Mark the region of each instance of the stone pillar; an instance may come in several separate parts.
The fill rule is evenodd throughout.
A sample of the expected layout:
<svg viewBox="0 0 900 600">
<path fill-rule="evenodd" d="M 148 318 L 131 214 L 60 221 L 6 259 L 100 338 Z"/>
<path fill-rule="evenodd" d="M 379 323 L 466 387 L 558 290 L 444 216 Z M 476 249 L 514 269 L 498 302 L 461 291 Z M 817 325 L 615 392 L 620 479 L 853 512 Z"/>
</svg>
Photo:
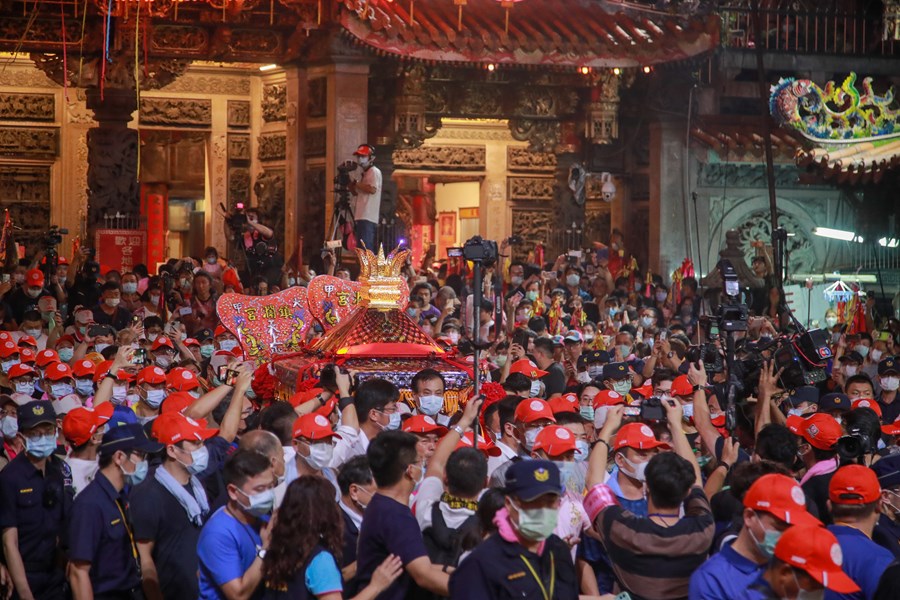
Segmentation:
<svg viewBox="0 0 900 600">
<path fill-rule="evenodd" d="M 94 113 L 98 126 L 89 129 L 87 134 L 88 240 L 92 240 L 94 230 L 103 226 L 103 215 L 119 213 L 137 216 L 140 210 L 140 186 L 137 179 L 138 149 L 138 131 L 127 128 L 133 113 L 137 108 L 135 90 L 106 87 L 102 98 L 98 88 L 87 89 L 86 100 L 87 107 Z"/>
<path fill-rule="evenodd" d="M 285 68 L 286 82 L 286 130 L 285 153 L 285 246 L 283 250 L 286 260 L 297 252 L 297 247 L 307 236 L 309 200 L 303 192 L 306 184 L 306 163 L 305 158 L 309 95 L 306 69 L 295 66 L 290 66 Z"/>
<path fill-rule="evenodd" d="M 686 160 L 684 144 L 684 124 L 675 122 L 658 122 L 650 125 L 650 190 L 649 213 L 649 258 L 652 271 L 667 276 L 679 265 L 686 256 L 691 256 L 689 244 L 693 224 L 687 224 L 691 231 L 685 230 L 686 216 L 683 210 L 683 160 Z"/>
</svg>

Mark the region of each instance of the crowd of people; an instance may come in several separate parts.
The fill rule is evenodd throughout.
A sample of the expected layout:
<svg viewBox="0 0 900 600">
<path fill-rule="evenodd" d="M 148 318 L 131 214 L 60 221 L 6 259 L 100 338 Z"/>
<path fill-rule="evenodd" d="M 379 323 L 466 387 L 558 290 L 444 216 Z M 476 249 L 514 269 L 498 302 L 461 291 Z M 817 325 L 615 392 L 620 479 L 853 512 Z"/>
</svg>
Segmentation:
<svg viewBox="0 0 900 600">
<path fill-rule="evenodd" d="M 458 263 L 407 269 L 411 300 L 404 313 L 450 352 L 465 358 L 481 347 L 487 382 L 456 409 L 441 371 L 422 368 L 407 390 L 330 365 L 287 397 L 276 397 L 270 369 L 246 361 L 237 337 L 217 321 L 217 295 L 243 287 L 234 270 L 212 247 L 199 259 L 172 260 L 151 276 L 143 265 L 123 274 L 90 262 L 86 253 L 52 271 L 37 264 L 19 266 L 0 287 L 3 329 L 0 333 L 0 530 L 2 534 L 0 597 L 30 599 L 398 599 L 629 598 L 634 600 L 893 599 L 900 597 L 900 358 L 896 358 L 897 320 L 857 319 L 852 328 L 834 310 L 822 316 L 834 358 L 820 371 L 789 378 L 773 358 L 793 326 L 775 292 L 752 305 L 746 332 L 738 332 L 735 361 L 726 360 L 712 296 L 690 276 L 668 286 L 661 277 L 628 272 L 620 239 L 578 257 L 562 256 L 553 264 L 502 261 L 486 265 L 482 305 L 473 306 L 472 280 Z M 304 267 L 261 292 L 306 284 L 315 273 Z M 325 253 L 327 272 L 349 279 L 352 272 Z"/>
</svg>

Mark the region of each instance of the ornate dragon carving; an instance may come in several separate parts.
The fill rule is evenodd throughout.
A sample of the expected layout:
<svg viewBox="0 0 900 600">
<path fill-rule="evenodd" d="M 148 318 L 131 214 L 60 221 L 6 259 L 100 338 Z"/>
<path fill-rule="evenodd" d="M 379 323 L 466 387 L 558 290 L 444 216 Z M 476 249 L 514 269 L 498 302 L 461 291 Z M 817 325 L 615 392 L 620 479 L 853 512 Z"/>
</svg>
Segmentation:
<svg viewBox="0 0 900 600">
<path fill-rule="evenodd" d="M 536 172 L 555 171 L 557 167 L 557 158 L 556 154 L 549 152 L 535 152 L 525 148 L 510 146 L 507 149 L 507 169 L 511 171 L 530 172 Z"/>
<path fill-rule="evenodd" d="M 18 121 L 53 121 L 55 117 L 55 96 L 51 94 L 0 93 L 0 119 Z"/>
<path fill-rule="evenodd" d="M 264 121 L 268 122 L 283 121 L 286 119 L 286 83 L 266 84 L 263 89 L 262 108 L 262 114 Z"/>
<path fill-rule="evenodd" d="M 407 149 L 395 150 L 393 154 L 393 161 L 395 166 L 401 168 L 411 168 L 457 170 L 484 170 L 486 162 L 486 151 L 484 146 L 446 145 L 448 146 L 424 146 L 414 149 Z"/>
<path fill-rule="evenodd" d="M 555 177 L 508 177 L 508 199 L 514 201 L 530 200 L 551 201 L 555 198 L 556 181 Z"/>
<path fill-rule="evenodd" d="M 258 160 L 263 161 L 283 160 L 286 156 L 286 135 L 282 134 L 263 135 L 258 137 Z"/>
<path fill-rule="evenodd" d="M 140 119 L 143 124 L 161 124 L 191 126 L 211 126 L 211 100 L 164 98 L 154 98 L 142 97 L 140 105 Z"/>
<path fill-rule="evenodd" d="M 57 128 L 6 127 L 0 127 L 0 155 L 23 157 L 57 157 L 59 146 L 59 132 Z"/>
</svg>

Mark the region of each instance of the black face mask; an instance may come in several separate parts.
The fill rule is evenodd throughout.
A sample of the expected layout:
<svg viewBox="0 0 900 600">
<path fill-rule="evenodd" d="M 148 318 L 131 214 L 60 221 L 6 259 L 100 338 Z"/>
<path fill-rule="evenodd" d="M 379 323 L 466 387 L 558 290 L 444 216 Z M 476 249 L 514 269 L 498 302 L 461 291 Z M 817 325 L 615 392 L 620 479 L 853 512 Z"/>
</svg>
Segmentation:
<svg viewBox="0 0 900 600">
<path fill-rule="evenodd" d="M 259 428 L 260 418 L 260 410 L 255 410 L 245 419 L 246 427 L 247 425 L 246 431 L 251 431 L 255 430 Z"/>
</svg>

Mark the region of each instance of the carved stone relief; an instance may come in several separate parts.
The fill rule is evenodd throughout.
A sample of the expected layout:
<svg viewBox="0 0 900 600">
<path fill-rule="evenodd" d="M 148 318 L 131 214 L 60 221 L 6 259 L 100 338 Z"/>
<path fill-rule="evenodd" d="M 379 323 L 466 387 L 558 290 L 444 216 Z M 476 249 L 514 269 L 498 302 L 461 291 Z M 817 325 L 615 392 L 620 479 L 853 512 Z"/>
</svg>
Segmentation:
<svg viewBox="0 0 900 600">
<path fill-rule="evenodd" d="M 38 70 L 30 68 L 24 68 L 17 66 L 11 66 L 4 70 L 0 70 L 0 85 L 21 88 L 52 88 L 57 85 L 45 74 Z"/>
<path fill-rule="evenodd" d="M 540 120 L 519 118 L 509 119 L 509 126 L 513 138 L 518 141 L 525 141 L 529 143 L 529 149 L 539 152 L 554 152 L 559 142 L 561 126 L 559 121 L 549 120 Z"/>
<path fill-rule="evenodd" d="M 230 127 L 245 128 L 250 126 L 250 104 L 248 101 L 234 100 L 228 100 L 227 105 L 227 125 Z"/>
<path fill-rule="evenodd" d="M 24 157 L 32 157 L 49 158 L 57 156 L 59 145 L 59 133 L 57 128 L 4 127 L 0 127 L 0 154 Z"/>
<path fill-rule="evenodd" d="M 406 168 L 461 170 L 484 170 L 486 161 L 486 151 L 484 146 L 446 145 L 448 146 L 422 146 L 415 149 L 395 150 L 393 154 L 393 162 L 396 168 Z"/>
<path fill-rule="evenodd" d="M 249 95 L 251 86 L 249 77 L 208 75 L 192 73 L 187 73 L 164 87 L 165 91 L 173 92 L 207 94 L 216 94 L 242 96 Z M 248 126 L 249 124 L 249 111 L 248 113 Z"/>
<path fill-rule="evenodd" d="M 282 134 L 260 135 L 258 141 L 258 159 L 261 161 L 283 160 L 286 155 L 286 135 Z"/>
<path fill-rule="evenodd" d="M 536 172 L 555 171 L 557 167 L 557 158 L 556 154 L 549 152 L 535 152 L 525 148 L 510 146 L 507 149 L 507 169 L 511 171 L 524 172 Z"/>
<path fill-rule="evenodd" d="M 239 202 L 247 204 L 250 198 L 250 173 L 249 169 L 241 167 L 233 167 L 228 170 L 228 199 L 231 206 Z"/>
<path fill-rule="evenodd" d="M 308 114 L 310 118 L 317 118 L 326 116 L 327 104 L 327 78 L 316 78 L 309 80 Z"/>
<path fill-rule="evenodd" d="M 325 156 L 326 151 L 327 130 L 323 128 L 318 129 L 308 129 L 306 133 L 305 157 Z"/>
<path fill-rule="evenodd" d="M 0 93 L 0 119 L 19 121 L 53 121 L 55 117 L 55 96 L 51 94 Z"/>
<path fill-rule="evenodd" d="M 196 26 L 159 24 L 154 26 L 151 30 L 150 48 L 161 53 L 176 51 L 180 54 L 189 55 L 203 55 L 208 48 L 209 35 L 206 29 Z"/>
<path fill-rule="evenodd" d="M 323 245 L 326 233 L 324 229 L 326 216 L 326 173 L 324 167 L 314 167 L 306 170 L 303 194 L 305 199 L 304 210 L 305 218 L 302 222 L 306 225 L 303 233 L 305 262 L 309 263 L 310 257 L 314 256 Z"/>
<path fill-rule="evenodd" d="M 555 224 L 555 217 L 552 210 L 512 209 L 511 233 L 522 237 L 524 242 L 520 247 L 531 247 L 535 244 L 541 243 L 546 245 L 549 241 Z"/>
<path fill-rule="evenodd" d="M 812 245 L 807 229 L 795 215 L 778 210 L 778 224 L 793 235 L 787 238 L 785 251 L 789 262 L 787 266 L 790 273 L 814 273 L 821 264 Z M 734 228 L 738 230 L 742 249 L 748 265 L 751 261 L 757 250 L 750 244 L 757 240 L 771 240 L 771 227 L 770 214 L 768 210 L 759 210 L 746 214 Z"/>
<path fill-rule="evenodd" d="M 251 156 L 250 141 L 249 135 L 237 134 L 228 134 L 228 158 L 231 160 L 250 160 Z"/>
<path fill-rule="evenodd" d="M 263 89 L 262 108 L 262 114 L 264 121 L 269 122 L 284 121 L 286 117 L 286 84 L 283 83 L 265 85 Z"/>
<path fill-rule="evenodd" d="M 508 199 L 514 201 L 530 200 L 551 201 L 554 199 L 556 184 L 556 179 L 553 177 L 508 177 Z"/>
<path fill-rule="evenodd" d="M 16 241 L 26 245 L 26 256 L 33 256 L 43 235 L 50 225 L 51 177 L 50 166 L 28 166 L 5 164 L 0 164 L 0 205 L 9 210 L 11 218 L 15 226 L 22 229 L 15 232 Z"/>
<path fill-rule="evenodd" d="M 143 124 L 160 124 L 190 126 L 209 126 L 211 122 L 211 100 L 204 100 L 142 97 L 140 105 L 140 119 Z"/>
<path fill-rule="evenodd" d="M 731 188 L 767 188 L 765 165 L 749 163 L 735 164 L 731 163 L 717 164 L 699 163 L 698 167 L 697 182 L 698 187 Z M 798 169 L 793 165 L 775 165 L 775 184 L 777 188 L 792 187 L 802 187 L 798 180 Z"/>
<path fill-rule="evenodd" d="M 88 166 L 87 181 L 89 190 L 88 195 L 90 206 L 88 227 L 92 229 L 103 226 L 103 216 L 119 212 L 127 214 L 139 212 L 139 186 L 137 178 L 138 132 L 130 129 L 97 128 L 88 129 Z"/>
<path fill-rule="evenodd" d="M 260 212 L 261 221 L 273 229 L 280 247 L 284 248 L 285 208 L 285 171 L 281 169 L 266 169 L 257 176 L 253 189 L 257 199 L 257 206 Z"/>
</svg>

